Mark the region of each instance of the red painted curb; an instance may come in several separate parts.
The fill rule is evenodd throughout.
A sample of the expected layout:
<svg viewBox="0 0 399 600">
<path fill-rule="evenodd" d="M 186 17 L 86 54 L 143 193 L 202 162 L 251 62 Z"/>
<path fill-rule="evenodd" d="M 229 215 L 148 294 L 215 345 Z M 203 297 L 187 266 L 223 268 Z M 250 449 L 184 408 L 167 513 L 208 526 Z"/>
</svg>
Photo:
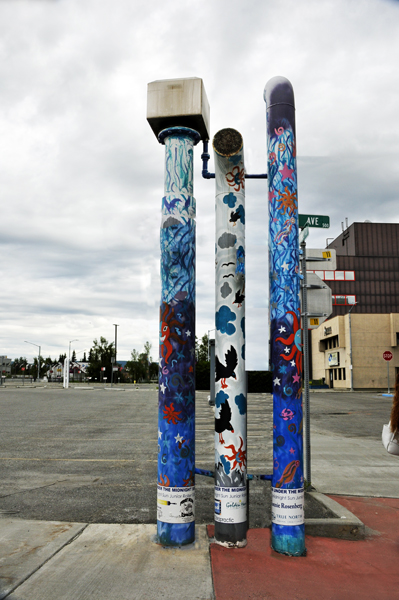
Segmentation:
<svg viewBox="0 0 399 600">
<path fill-rule="evenodd" d="M 370 530 L 367 540 L 353 541 L 306 536 L 307 556 L 299 558 L 287 557 L 270 550 L 270 529 L 254 529 L 248 531 L 248 545 L 239 551 L 214 544 L 210 544 L 211 560 L 216 600 L 286 600 L 392 600 L 399 596 L 399 499 L 344 497 L 332 497 L 354 513 Z M 213 537 L 214 527 L 209 525 L 208 536 Z"/>
</svg>

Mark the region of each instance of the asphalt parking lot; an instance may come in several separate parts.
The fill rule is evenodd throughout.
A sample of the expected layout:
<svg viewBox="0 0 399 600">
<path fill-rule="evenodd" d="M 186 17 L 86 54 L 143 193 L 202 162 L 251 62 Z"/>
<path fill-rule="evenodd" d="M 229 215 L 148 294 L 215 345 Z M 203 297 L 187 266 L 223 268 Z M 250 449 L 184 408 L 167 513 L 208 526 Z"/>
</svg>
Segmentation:
<svg viewBox="0 0 399 600">
<path fill-rule="evenodd" d="M 108 388 L 77 385 L 68 389 L 50 385 L 46 387 L 0 388 L 2 432 L 0 447 L 0 516 L 14 516 L 18 518 L 93 523 L 156 523 L 157 440 L 157 392 L 155 386 L 132 386 Z M 374 393 L 320 393 L 311 393 L 311 424 L 315 439 L 331 439 L 341 447 L 344 440 L 363 440 L 379 449 L 382 424 L 388 420 L 392 399 Z M 265 394 L 248 394 L 248 473 L 270 473 L 272 468 L 272 397 Z M 196 467 L 213 470 L 214 413 L 207 401 L 208 392 L 196 392 Z M 265 510 L 271 483 L 255 480 L 250 487 L 250 527 L 267 526 L 268 517 Z M 196 522 L 200 524 L 213 522 L 213 479 L 196 475 Z M 397 461 L 391 465 L 397 471 Z"/>
</svg>

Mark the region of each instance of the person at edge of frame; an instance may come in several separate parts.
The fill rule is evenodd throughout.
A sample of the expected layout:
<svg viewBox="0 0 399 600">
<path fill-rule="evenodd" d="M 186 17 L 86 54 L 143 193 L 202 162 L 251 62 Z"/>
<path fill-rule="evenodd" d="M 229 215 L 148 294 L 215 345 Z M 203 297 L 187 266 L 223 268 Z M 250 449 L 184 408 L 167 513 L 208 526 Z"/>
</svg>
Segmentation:
<svg viewBox="0 0 399 600">
<path fill-rule="evenodd" d="M 391 412 L 390 421 L 390 426 L 392 433 L 395 433 L 397 438 L 399 438 L 399 371 L 396 376 L 395 387 L 395 391 L 393 399 L 393 403 Z"/>
</svg>

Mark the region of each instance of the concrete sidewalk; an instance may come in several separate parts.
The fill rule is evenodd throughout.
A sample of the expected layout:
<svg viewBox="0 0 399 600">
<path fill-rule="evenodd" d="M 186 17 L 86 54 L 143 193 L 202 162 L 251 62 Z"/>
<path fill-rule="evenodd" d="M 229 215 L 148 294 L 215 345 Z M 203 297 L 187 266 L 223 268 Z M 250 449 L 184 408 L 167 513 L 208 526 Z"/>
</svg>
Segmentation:
<svg viewBox="0 0 399 600">
<path fill-rule="evenodd" d="M 209 600 L 214 598 L 209 553 L 209 543 L 205 526 L 197 526 L 195 544 L 183 549 L 165 549 L 155 543 L 156 525 L 130 525 L 80 524 L 2 519 L 0 526 L 0 597 L 12 600 L 87 600 L 92 598 L 98 600 L 153 600 L 162 598 L 179 600 L 194 599 Z"/>
<path fill-rule="evenodd" d="M 333 499 L 361 519 L 367 527 L 367 538 L 358 542 L 306 535 L 307 557 L 293 558 L 274 553 L 270 546 L 270 529 L 253 529 L 248 531 L 248 546 L 242 549 L 227 549 L 212 542 L 213 526 L 198 526 L 196 543 L 184 549 L 164 549 L 155 542 L 156 525 L 143 525 L 78 524 L 20 520 L 3 518 L 0 523 L 0 598 L 14 600 L 104 600 L 112 598 L 123 600 L 191 599 L 196 600 L 284 600 L 289 597 L 298 600 L 345 600 L 349 598 L 368 600 L 391 600 L 397 596 L 399 585 L 398 561 L 399 557 L 399 499 L 343 497 Z"/>
</svg>

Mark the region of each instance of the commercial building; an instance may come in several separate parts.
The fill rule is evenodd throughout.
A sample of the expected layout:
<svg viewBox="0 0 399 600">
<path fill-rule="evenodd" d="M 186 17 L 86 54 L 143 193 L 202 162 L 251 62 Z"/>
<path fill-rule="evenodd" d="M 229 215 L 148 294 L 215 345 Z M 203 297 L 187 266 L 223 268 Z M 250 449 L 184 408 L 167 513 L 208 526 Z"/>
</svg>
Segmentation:
<svg viewBox="0 0 399 600">
<path fill-rule="evenodd" d="M 6 356 L 0 356 L 0 369 L 1 375 L 6 376 L 6 375 L 11 373 L 11 359 Z"/>
<path fill-rule="evenodd" d="M 354 223 L 327 246 L 336 250 L 337 260 L 337 271 L 314 271 L 332 288 L 333 302 L 333 316 L 318 328 L 312 331 L 312 379 L 323 379 L 330 387 L 364 389 L 385 389 L 388 383 L 388 366 L 383 357 L 385 351 L 391 352 L 393 357 L 389 364 L 389 373 L 392 387 L 399 368 L 399 224 L 366 222 Z"/>
<path fill-rule="evenodd" d="M 352 313 L 330 319 L 312 332 L 312 355 L 313 379 L 324 379 L 328 387 L 347 389 L 352 385 L 354 389 L 387 389 L 389 376 L 391 390 L 393 387 L 396 375 L 399 369 L 399 350 L 398 346 L 399 330 L 399 313 L 381 314 L 356 314 Z M 386 361 L 383 356 L 388 350 L 393 356 L 392 360 Z"/>
</svg>

